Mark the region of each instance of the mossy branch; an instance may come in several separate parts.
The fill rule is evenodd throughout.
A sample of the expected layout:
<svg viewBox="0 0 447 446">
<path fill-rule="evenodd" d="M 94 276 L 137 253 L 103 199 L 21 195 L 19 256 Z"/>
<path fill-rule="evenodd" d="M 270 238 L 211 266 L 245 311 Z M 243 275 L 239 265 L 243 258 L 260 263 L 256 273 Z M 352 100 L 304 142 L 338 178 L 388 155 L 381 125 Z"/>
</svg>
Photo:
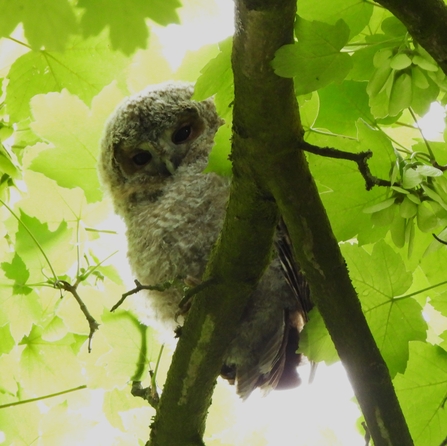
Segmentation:
<svg viewBox="0 0 447 446">
<path fill-rule="evenodd" d="M 286 11 L 292 14 L 293 0 L 264 1 L 240 0 L 236 3 L 236 22 L 239 26 L 235 34 L 233 50 L 233 64 L 235 92 L 233 130 L 233 144 L 251 161 L 255 156 L 258 162 L 250 164 L 252 177 L 257 181 L 260 189 L 272 194 L 288 229 L 292 242 L 295 256 L 303 271 L 309 284 L 312 298 L 323 318 L 349 376 L 375 446 L 412 446 L 413 442 L 394 391 L 388 370 L 371 334 L 339 248 L 303 152 L 304 143 L 298 108 L 291 79 L 280 79 L 273 73 L 271 62 L 282 36 L 293 29 L 286 30 L 290 19 L 283 17 L 282 29 L 275 29 L 276 17 Z M 367 157 L 362 155 L 356 160 L 364 171 Z M 326 150 L 326 154 L 334 155 L 334 151 Z M 264 129 L 275 129 L 271 133 Z"/>
</svg>

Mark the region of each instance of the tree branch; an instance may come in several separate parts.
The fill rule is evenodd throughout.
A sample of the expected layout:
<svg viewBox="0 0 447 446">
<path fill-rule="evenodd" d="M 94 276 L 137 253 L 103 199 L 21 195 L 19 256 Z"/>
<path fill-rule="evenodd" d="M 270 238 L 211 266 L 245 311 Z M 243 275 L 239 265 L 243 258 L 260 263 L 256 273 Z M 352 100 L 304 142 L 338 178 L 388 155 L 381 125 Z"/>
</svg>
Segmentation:
<svg viewBox="0 0 447 446">
<path fill-rule="evenodd" d="M 233 49 L 233 64 L 235 91 L 233 123 L 233 151 L 237 149 L 252 161 L 255 154 L 258 162 L 251 164 L 251 177 L 257 180 L 260 188 L 271 192 L 275 198 L 292 240 L 295 256 L 303 271 L 309 284 L 312 298 L 319 309 L 349 376 L 372 437 L 376 446 L 409 446 L 413 443 L 396 397 L 388 370 L 371 334 L 336 241 L 303 152 L 300 147 L 303 143 L 303 130 L 300 123 L 292 79 L 279 79 L 274 74 L 270 63 L 280 43 L 278 37 L 292 31 L 294 13 L 292 9 L 293 0 L 278 1 L 270 0 L 238 0 L 236 4 L 236 30 Z M 275 19 L 281 10 L 283 23 L 279 26 Z"/>
<path fill-rule="evenodd" d="M 447 76 L 447 7 L 442 0 L 375 0 L 380 4 L 394 14 L 406 27 L 408 31 L 413 37 L 437 62 Z"/>
<path fill-rule="evenodd" d="M 373 153 L 370 151 L 355 153 L 343 151 L 337 149 L 325 147 L 323 148 L 315 146 L 301 140 L 300 144 L 300 148 L 305 151 L 321 156 L 337 159 L 343 159 L 353 161 L 357 163 L 359 171 L 365 180 L 367 190 L 371 190 L 375 185 L 384 186 L 390 186 L 392 185 L 390 181 L 381 179 L 374 176 L 371 172 L 367 161 L 372 157 Z"/>
<path fill-rule="evenodd" d="M 89 325 L 90 330 L 89 334 L 88 351 L 90 353 L 92 349 L 92 342 L 93 336 L 96 331 L 99 327 L 99 324 L 91 314 L 83 301 L 79 295 L 77 291 L 78 282 L 74 285 L 72 285 L 68 282 L 63 280 L 59 280 L 55 282 L 55 287 L 62 289 L 71 293 L 77 302 L 80 308 L 87 320 Z"/>
</svg>

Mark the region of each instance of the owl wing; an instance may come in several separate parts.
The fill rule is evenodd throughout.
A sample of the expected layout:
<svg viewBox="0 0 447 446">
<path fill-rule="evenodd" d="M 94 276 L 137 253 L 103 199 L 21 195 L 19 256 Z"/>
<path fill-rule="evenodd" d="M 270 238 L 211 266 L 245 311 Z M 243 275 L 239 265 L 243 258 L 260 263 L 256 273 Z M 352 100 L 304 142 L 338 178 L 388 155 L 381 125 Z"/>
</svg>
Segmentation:
<svg viewBox="0 0 447 446">
<path fill-rule="evenodd" d="M 301 381 L 297 371 L 302 355 L 296 352 L 299 342 L 299 333 L 307 320 L 307 313 L 312 308 L 307 283 L 292 255 L 291 243 L 285 226 L 282 222 L 278 229 L 275 244 L 277 256 L 264 274 L 246 309 L 238 334 L 230 347 L 221 372 L 221 376 L 237 386 L 237 392 L 243 399 L 247 398 L 254 389 L 258 387 L 265 391 L 297 387 Z"/>
<path fill-rule="evenodd" d="M 277 230 L 277 238 L 275 245 L 285 278 L 296 298 L 296 309 L 286 313 L 286 325 L 284 334 L 283 349 L 281 358 L 282 366 L 282 370 L 276 386 L 277 389 L 284 389 L 296 386 L 296 368 L 299 364 L 301 360 L 301 354 L 296 353 L 299 343 L 299 334 L 308 320 L 308 314 L 314 305 L 311 300 L 309 287 L 299 265 L 295 260 L 293 255 L 291 242 L 287 228 L 281 217 Z M 314 372 L 315 365 L 312 363 L 312 372 Z"/>
<path fill-rule="evenodd" d="M 298 310 L 305 324 L 308 320 L 308 314 L 314 305 L 311 301 L 309 287 L 299 265 L 295 260 L 293 256 L 292 246 L 287 228 L 282 218 L 277 226 L 277 238 L 275 242 L 275 245 L 285 278 L 290 287 L 293 291 L 297 299 L 298 306 L 299 306 Z"/>
</svg>

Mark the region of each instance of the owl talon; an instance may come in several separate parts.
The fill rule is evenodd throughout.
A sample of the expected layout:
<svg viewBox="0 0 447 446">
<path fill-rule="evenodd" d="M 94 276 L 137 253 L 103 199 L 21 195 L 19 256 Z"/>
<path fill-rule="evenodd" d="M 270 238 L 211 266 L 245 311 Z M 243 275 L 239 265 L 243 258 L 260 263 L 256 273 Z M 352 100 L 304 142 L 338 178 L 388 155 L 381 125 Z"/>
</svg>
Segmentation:
<svg viewBox="0 0 447 446">
<path fill-rule="evenodd" d="M 213 283 L 215 281 L 211 278 L 206 280 L 202 282 L 198 279 L 191 276 L 187 276 L 184 280 L 184 282 L 188 287 L 183 298 L 182 299 L 179 304 L 179 308 L 175 315 L 175 321 L 178 322 L 178 318 L 187 314 L 192 304 L 193 297 Z"/>
</svg>

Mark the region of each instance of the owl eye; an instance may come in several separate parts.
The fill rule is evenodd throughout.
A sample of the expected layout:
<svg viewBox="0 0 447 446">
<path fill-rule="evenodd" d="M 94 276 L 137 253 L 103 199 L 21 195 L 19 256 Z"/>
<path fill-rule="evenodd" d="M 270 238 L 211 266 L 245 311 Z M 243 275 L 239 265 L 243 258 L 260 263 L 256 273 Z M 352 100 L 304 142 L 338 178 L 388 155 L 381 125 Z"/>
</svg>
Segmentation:
<svg viewBox="0 0 447 446">
<path fill-rule="evenodd" d="M 145 151 L 144 151 L 137 154 L 132 157 L 132 160 L 136 165 L 141 166 L 145 165 L 151 161 L 152 157 L 152 156 L 149 152 Z"/>
<path fill-rule="evenodd" d="M 173 133 L 172 138 L 172 142 L 175 144 L 180 144 L 184 142 L 189 138 L 192 133 L 192 126 L 188 124 L 180 128 Z"/>
</svg>

